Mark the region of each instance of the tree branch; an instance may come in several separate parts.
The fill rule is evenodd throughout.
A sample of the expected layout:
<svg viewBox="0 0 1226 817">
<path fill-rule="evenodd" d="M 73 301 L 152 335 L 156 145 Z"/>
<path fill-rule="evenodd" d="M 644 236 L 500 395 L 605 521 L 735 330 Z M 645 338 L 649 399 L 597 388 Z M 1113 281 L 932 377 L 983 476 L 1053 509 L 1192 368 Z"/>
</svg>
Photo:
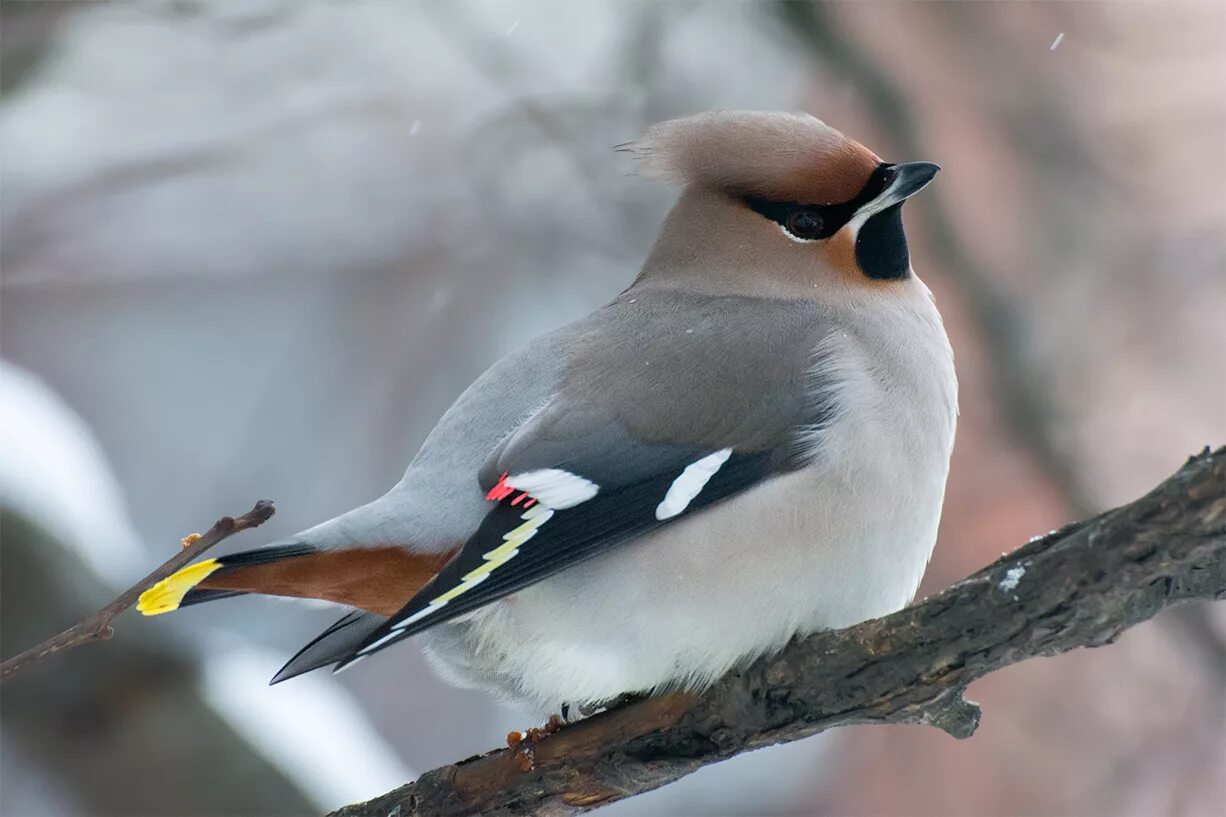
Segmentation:
<svg viewBox="0 0 1226 817">
<path fill-rule="evenodd" d="M 95 614 L 53 637 L 0 664 L 0 684 L 19 671 L 55 653 L 91 642 L 109 639 L 113 634 L 112 621 L 133 605 L 144 591 L 196 559 L 210 548 L 236 533 L 259 526 L 270 518 L 275 512 L 272 502 L 262 499 L 247 513 L 236 518 L 226 516 L 220 519 L 203 535 L 187 537 L 180 551 Z"/>
<path fill-rule="evenodd" d="M 837 726 L 870 723 L 929 723 L 960 739 L 972 735 L 978 724 L 979 708 L 962 696 L 973 680 L 1021 660 L 1111 643 L 1126 629 L 1179 601 L 1226 598 L 1226 447 L 1191 458 L 1178 473 L 1135 502 L 1040 537 L 936 596 L 890 616 L 796 641 L 781 653 L 732 674 L 702 695 L 680 693 L 637 701 L 563 728 L 532 747 L 533 768 L 525 773 L 511 750 L 502 749 L 428 772 L 418 780 L 372 800 L 342 808 L 332 817 L 570 814 L 655 789 L 707 765 L 756 748 L 800 739 Z"/>
</svg>

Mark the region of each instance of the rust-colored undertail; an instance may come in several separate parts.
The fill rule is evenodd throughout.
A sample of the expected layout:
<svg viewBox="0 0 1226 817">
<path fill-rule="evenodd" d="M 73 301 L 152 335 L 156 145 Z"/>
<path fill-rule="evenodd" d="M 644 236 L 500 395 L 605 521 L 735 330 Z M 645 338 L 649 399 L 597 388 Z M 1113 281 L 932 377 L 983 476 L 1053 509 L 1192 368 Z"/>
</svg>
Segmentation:
<svg viewBox="0 0 1226 817">
<path fill-rule="evenodd" d="M 194 592 L 211 591 L 228 595 L 245 593 L 324 600 L 355 607 L 384 616 L 393 615 L 439 571 L 453 553 L 432 554 L 410 553 L 397 546 L 318 551 L 261 563 L 223 567 L 205 578 L 194 588 Z"/>
</svg>

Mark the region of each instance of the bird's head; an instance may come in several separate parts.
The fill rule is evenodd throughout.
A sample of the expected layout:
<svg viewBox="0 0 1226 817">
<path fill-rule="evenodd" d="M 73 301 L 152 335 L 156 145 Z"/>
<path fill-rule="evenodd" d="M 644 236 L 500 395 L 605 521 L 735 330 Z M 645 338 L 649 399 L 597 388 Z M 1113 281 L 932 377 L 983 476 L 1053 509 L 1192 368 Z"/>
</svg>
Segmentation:
<svg viewBox="0 0 1226 817">
<path fill-rule="evenodd" d="M 684 279 L 687 285 L 744 290 L 783 295 L 895 286 L 913 277 L 900 213 L 902 204 L 931 180 L 940 167 L 927 161 L 890 165 L 864 146 L 807 114 L 752 112 L 715 112 L 664 122 L 629 147 L 648 174 L 673 179 L 685 185 L 685 191 L 668 218 L 639 280 Z"/>
</svg>

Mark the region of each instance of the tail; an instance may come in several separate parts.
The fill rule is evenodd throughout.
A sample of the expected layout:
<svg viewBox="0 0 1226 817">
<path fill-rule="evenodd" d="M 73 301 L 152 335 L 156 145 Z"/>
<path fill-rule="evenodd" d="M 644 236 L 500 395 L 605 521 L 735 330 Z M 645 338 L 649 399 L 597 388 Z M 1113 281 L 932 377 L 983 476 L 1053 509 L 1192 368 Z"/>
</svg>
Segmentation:
<svg viewBox="0 0 1226 817">
<path fill-rule="evenodd" d="M 248 592 L 259 592 L 247 587 L 219 585 L 227 573 L 232 573 L 240 568 L 274 563 L 318 552 L 314 547 L 295 542 L 197 562 L 178 571 L 141 594 L 136 605 L 137 610 L 148 616 L 162 614 L 185 606 L 244 594 Z"/>
<path fill-rule="evenodd" d="M 270 684 L 276 684 L 313 670 L 336 663 L 352 654 L 387 620 L 386 616 L 360 611 L 352 611 L 343 617 L 304 647 L 271 679 Z"/>
<path fill-rule="evenodd" d="M 146 615 L 156 615 L 194 604 L 250 594 L 320 599 L 360 608 L 347 614 L 302 649 L 270 681 L 277 683 L 346 658 L 426 584 L 455 552 L 433 554 L 411 553 L 399 547 L 362 548 L 326 550 L 300 542 L 291 542 L 256 550 L 209 559 L 185 567 L 141 594 L 136 608 Z"/>
<path fill-rule="evenodd" d="M 242 595 L 252 594 L 325 600 L 354 607 L 383 616 L 394 615 L 443 565 L 452 554 L 411 553 L 396 546 L 342 549 L 320 549 L 302 542 L 292 542 L 261 549 L 209 559 L 188 566 L 156 584 L 140 596 L 136 608 L 146 615 L 157 615 L 190 605 Z"/>
</svg>

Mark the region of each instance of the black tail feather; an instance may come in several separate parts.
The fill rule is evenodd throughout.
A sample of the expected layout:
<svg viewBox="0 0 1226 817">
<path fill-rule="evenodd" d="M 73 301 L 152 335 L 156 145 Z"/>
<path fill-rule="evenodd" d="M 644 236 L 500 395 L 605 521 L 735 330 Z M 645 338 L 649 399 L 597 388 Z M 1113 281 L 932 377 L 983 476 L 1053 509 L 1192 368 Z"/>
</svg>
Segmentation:
<svg viewBox="0 0 1226 817">
<path fill-rule="evenodd" d="M 271 679 L 270 684 L 276 684 L 305 673 L 337 662 L 349 655 L 388 619 L 384 616 L 355 609 L 347 614 L 306 645 Z"/>
<path fill-rule="evenodd" d="M 287 558 L 315 553 L 319 549 L 314 546 L 299 542 L 292 542 L 282 545 L 276 545 L 238 553 L 217 557 L 217 562 L 222 565 L 222 569 L 255 565 L 278 561 Z"/>
<path fill-rule="evenodd" d="M 194 588 L 186 593 L 178 605 L 179 608 L 239 596 L 246 595 L 246 591 L 236 590 L 204 589 Z"/>
</svg>

